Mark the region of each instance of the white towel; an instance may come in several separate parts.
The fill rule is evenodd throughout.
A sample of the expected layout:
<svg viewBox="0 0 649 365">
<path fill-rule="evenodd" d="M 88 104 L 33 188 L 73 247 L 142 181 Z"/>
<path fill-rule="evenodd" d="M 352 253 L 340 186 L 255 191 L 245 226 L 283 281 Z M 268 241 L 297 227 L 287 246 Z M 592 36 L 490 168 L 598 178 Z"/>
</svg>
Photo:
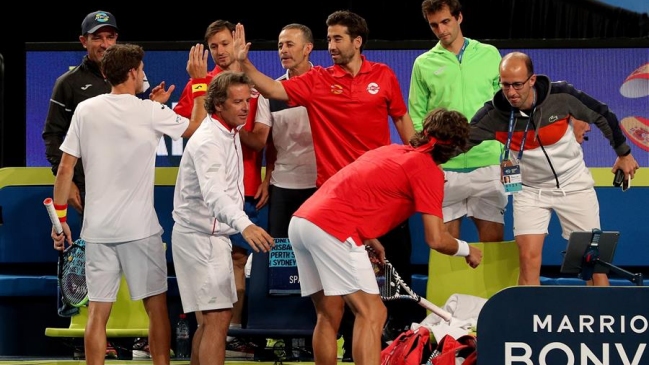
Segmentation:
<svg viewBox="0 0 649 365">
<path fill-rule="evenodd" d="M 474 331 L 477 324 L 477 320 L 480 312 L 487 299 L 475 296 L 463 294 L 452 294 L 442 308 L 452 314 L 452 318 L 450 322 L 446 322 L 440 317 L 433 313 L 429 315 L 420 323 L 413 323 L 410 328 L 414 329 L 423 326 L 427 327 L 434 336 L 436 340 L 439 340 L 448 334 L 457 339 L 461 336 L 468 334 Z"/>
</svg>

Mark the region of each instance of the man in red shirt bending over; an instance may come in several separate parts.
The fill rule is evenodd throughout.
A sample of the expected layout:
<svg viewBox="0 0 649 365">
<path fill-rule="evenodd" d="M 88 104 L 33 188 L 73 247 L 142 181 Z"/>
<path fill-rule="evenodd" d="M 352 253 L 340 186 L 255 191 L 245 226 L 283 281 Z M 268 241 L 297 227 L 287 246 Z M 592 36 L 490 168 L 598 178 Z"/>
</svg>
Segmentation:
<svg viewBox="0 0 649 365">
<path fill-rule="evenodd" d="M 433 111 L 425 118 L 423 131 L 416 134 L 411 141 L 411 146 L 392 144 L 368 152 L 329 179 L 296 211 L 289 226 L 289 238 L 293 246 L 303 296 L 310 296 L 314 303 L 318 318 L 313 337 L 315 361 L 320 364 L 331 365 L 336 364 L 336 338 L 338 326 L 343 314 L 343 300 L 355 313 L 353 351 L 355 364 L 380 364 L 382 326 L 386 319 L 386 309 L 381 300 L 375 275 L 364 245 L 372 247 L 385 260 L 384 248 L 375 237 L 380 237 L 416 212 L 421 212 L 426 241 L 430 248 L 447 255 L 463 256 L 471 267 L 479 266 L 482 258 L 482 251 L 450 235 L 443 224 L 442 204 L 444 193 L 444 174 L 439 166 L 466 148 L 469 129 L 467 119 L 458 112 L 439 109 Z"/>
</svg>

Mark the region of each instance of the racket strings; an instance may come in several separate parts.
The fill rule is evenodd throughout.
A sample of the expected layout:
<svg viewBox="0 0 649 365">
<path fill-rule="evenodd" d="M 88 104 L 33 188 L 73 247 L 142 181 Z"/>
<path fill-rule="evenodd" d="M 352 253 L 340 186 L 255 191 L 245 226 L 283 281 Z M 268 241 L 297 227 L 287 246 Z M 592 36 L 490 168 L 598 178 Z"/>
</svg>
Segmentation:
<svg viewBox="0 0 649 365">
<path fill-rule="evenodd" d="M 382 287 L 380 287 L 381 297 L 387 298 L 391 298 L 399 296 L 399 286 L 396 279 L 396 272 L 391 264 L 386 264 L 384 267 L 385 276 L 384 283 Z"/>
<path fill-rule="evenodd" d="M 75 305 L 83 302 L 87 296 L 87 290 L 85 274 L 85 251 L 83 246 L 71 245 L 64 254 L 60 288 L 64 300 L 70 304 Z"/>
<path fill-rule="evenodd" d="M 61 289 L 66 300 L 72 304 L 77 304 L 84 300 L 87 294 L 87 289 L 85 283 L 85 277 L 77 276 L 79 275 L 70 274 L 63 279 L 63 284 Z"/>
<path fill-rule="evenodd" d="M 379 288 L 379 294 L 383 300 L 393 300 L 401 298 L 400 287 L 400 276 L 389 261 L 385 260 L 383 264 L 375 251 L 369 247 L 366 247 L 370 261 L 376 277 Z"/>
</svg>

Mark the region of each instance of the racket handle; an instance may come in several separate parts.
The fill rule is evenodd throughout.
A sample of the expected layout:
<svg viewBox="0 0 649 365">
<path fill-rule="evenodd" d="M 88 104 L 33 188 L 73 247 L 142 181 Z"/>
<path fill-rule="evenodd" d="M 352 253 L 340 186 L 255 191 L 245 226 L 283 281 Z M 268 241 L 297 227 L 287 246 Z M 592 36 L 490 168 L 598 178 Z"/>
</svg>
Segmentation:
<svg viewBox="0 0 649 365">
<path fill-rule="evenodd" d="M 452 315 L 448 312 L 429 301 L 426 298 L 420 297 L 420 304 L 425 308 L 436 314 L 447 322 L 450 322 L 452 318 Z"/>
<path fill-rule="evenodd" d="M 60 222 L 55 210 L 52 198 L 46 198 L 43 203 L 44 204 L 46 208 L 52 224 L 57 234 L 59 234 L 63 233 L 63 229 Z"/>
</svg>

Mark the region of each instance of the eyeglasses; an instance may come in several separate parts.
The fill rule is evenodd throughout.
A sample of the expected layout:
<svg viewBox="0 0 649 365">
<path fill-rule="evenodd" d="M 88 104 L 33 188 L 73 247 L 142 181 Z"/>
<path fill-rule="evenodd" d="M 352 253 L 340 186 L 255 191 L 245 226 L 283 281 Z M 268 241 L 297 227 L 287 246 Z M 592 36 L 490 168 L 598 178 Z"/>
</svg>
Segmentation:
<svg viewBox="0 0 649 365">
<path fill-rule="evenodd" d="M 511 87 L 512 87 L 516 90 L 521 90 L 525 84 L 533 75 L 533 74 L 529 76 L 528 77 L 525 81 L 521 82 L 507 83 L 503 82 L 499 82 L 499 86 L 500 85 L 502 89 L 508 89 Z"/>
</svg>

